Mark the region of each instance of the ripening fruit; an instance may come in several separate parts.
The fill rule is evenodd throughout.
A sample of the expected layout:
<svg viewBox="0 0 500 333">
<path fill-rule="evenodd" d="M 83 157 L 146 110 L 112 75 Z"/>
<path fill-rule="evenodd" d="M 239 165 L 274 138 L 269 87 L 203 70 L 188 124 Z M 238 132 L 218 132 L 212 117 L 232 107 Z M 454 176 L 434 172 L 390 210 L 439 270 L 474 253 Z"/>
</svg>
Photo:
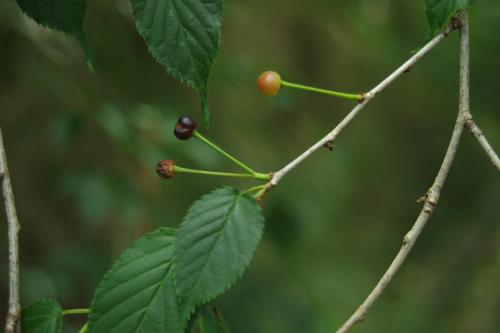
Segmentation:
<svg viewBox="0 0 500 333">
<path fill-rule="evenodd" d="M 171 160 L 163 160 L 157 163 L 156 171 L 161 178 L 168 179 L 173 177 L 175 173 L 174 171 L 175 161 Z"/>
<path fill-rule="evenodd" d="M 277 95 L 282 85 L 281 78 L 279 74 L 273 71 L 266 71 L 259 76 L 257 80 L 257 85 L 260 90 L 264 95 L 269 96 L 273 96 Z"/>
<path fill-rule="evenodd" d="M 174 133 L 174 134 L 178 139 L 182 140 L 186 140 L 190 139 L 193 135 L 193 131 L 197 128 L 197 123 L 191 118 L 187 116 L 181 116 L 178 120 L 175 126 Z"/>
</svg>

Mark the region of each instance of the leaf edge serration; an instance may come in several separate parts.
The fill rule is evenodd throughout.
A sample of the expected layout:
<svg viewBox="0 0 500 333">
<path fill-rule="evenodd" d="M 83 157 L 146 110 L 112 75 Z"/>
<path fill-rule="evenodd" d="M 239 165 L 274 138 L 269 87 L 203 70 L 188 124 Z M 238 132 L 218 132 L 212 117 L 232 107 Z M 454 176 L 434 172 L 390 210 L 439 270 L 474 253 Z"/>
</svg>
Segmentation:
<svg viewBox="0 0 500 333">
<path fill-rule="evenodd" d="M 174 244 L 171 245 L 175 247 L 175 240 L 177 229 L 168 227 L 160 227 L 149 232 L 143 235 L 130 244 L 118 257 L 110 268 L 106 272 L 101 279 L 94 293 L 91 303 L 90 308 L 90 312 L 88 316 L 88 332 L 93 332 L 93 323 L 95 322 L 94 318 L 96 314 L 93 310 L 99 292 L 102 288 L 104 283 L 111 274 L 115 271 L 116 267 L 120 267 L 120 264 L 123 262 L 125 254 L 132 250 L 138 243 L 143 241 L 147 238 L 153 237 L 157 234 L 159 234 L 164 231 L 174 238 Z M 172 264 L 170 269 L 174 269 L 173 268 Z M 173 277 L 172 275 L 172 280 L 174 280 Z"/>
<path fill-rule="evenodd" d="M 252 251 L 247 262 L 245 262 L 240 273 L 238 274 L 230 281 L 227 284 L 219 293 L 210 297 L 206 297 L 187 311 L 181 308 L 180 314 L 183 327 L 185 327 L 192 315 L 196 312 L 197 308 L 210 302 L 227 292 L 243 275 L 254 257 L 259 247 L 265 228 L 265 219 L 262 213 L 262 208 L 251 195 L 245 194 L 230 186 L 221 186 L 203 195 L 195 201 L 193 203 L 189 208 L 181 223 L 181 227 L 185 221 L 185 217 L 189 215 L 194 206 L 199 202 L 203 201 L 207 197 L 221 190 L 229 190 L 234 191 L 238 198 L 244 197 L 251 201 L 257 208 L 261 221 L 259 225 L 259 235 L 257 241 L 257 245 Z M 179 301 L 182 301 L 182 294 L 179 289 L 178 285 L 177 266 L 177 260 L 176 251 L 175 248 L 172 261 L 173 277 L 175 288 Z"/>
</svg>

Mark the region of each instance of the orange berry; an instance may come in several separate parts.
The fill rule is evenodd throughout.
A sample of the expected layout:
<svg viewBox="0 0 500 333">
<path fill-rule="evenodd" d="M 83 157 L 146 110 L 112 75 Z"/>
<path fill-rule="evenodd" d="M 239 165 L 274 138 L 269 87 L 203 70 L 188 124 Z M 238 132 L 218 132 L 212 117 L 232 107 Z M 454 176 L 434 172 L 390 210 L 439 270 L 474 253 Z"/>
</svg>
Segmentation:
<svg viewBox="0 0 500 333">
<path fill-rule="evenodd" d="M 257 85 L 260 90 L 264 95 L 269 96 L 273 96 L 277 95 L 282 85 L 281 78 L 279 74 L 273 71 L 266 71 L 259 76 L 257 80 Z"/>
</svg>

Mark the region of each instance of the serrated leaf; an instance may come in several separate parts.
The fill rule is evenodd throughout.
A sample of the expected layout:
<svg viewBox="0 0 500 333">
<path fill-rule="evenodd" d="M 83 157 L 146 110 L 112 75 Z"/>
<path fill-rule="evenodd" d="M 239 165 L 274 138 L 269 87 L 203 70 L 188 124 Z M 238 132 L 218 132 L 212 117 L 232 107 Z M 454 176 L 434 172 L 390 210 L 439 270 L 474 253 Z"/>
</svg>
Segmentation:
<svg viewBox="0 0 500 333">
<path fill-rule="evenodd" d="M 174 249 L 175 235 L 175 230 L 168 228 L 160 228 L 142 237 L 123 253 L 103 279 L 96 291 L 92 305 L 89 320 L 89 333 L 108 333 L 112 332 L 127 333 L 170 333 L 183 332 L 179 316 L 176 296 L 172 276 L 172 257 Z"/>
<path fill-rule="evenodd" d="M 16 0 L 22 11 L 40 25 L 44 27 L 51 28 L 66 33 L 78 40 L 85 52 L 89 68 L 92 68 L 90 62 L 90 51 L 83 28 L 83 24 L 86 7 L 86 0 Z"/>
<path fill-rule="evenodd" d="M 139 31 L 144 40 L 150 52 L 157 61 L 164 66 L 169 74 L 196 90 L 200 94 L 205 122 L 208 125 L 209 118 L 207 84 L 209 75 L 219 48 L 220 34 L 223 10 L 223 0 L 131 0 L 133 15 Z"/>
<path fill-rule="evenodd" d="M 219 309 L 212 305 L 208 305 L 201 310 L 199 315 L 200 319 L 200 329 L 201 333 L 230 333 L 229 328 Z"/>
<path fill-rule="evenodd" d="M 21 327 L 23 333 L 60 333 L 62 330 L 62 310 L 57 302 L 51 299 L 43 299 L 32 304 L 23 310 L 21 318 Z"/>
<path fill-rule="evenodd" d="M 242 274 L 252 258 L 260 240 L 264 226 L 264 220 L 260 207 L 250 195 L 242 194 L 233 188 L 225 187 L 209 193 L 193 204 L 185 218 L 177 234 L 174 257 L 175 273 L 175 280 L 181 308 L 181 318 L 185 322 L 198 305 L 204 304 L 221 294 L 235 282 Z"/>
<path fill-rule="evenodd" d="M 457 12 L 461 10 L 466 9 L 473 5 L 477 0 L 425 0 L 425 11 L 426 15 L 430 28 L 429 38 L 435 36 L 438 32 L 444 28 L 444 27 Z"/>
</svg>

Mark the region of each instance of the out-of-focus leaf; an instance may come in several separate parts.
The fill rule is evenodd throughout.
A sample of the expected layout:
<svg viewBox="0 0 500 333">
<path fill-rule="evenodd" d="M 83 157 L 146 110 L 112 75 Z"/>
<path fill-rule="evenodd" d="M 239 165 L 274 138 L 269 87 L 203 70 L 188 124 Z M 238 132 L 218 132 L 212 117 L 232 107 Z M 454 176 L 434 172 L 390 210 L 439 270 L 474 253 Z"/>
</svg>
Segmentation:
<svg viewBox="0 0 500 333">
<path fill-rule="evenodd" d="M 476 2 L 476 0 L 425 0 L 425 11 L 426 15 L 430 28 L 429 38 L 435 36 L 450 20 L 454 14 L 461 10 L 468 8 Z"/>
<path fill-rule="evenodd" d="M 208 305 L 201 310 L 199 315 L 200 319 L 200 327 L 201 333 L 230 333 L 229 328 L 219 309 L 212 305 Z"/>
<path fill-rule="evenodd" d="M 85 52 L 89 66 L 91 69 L 90 58 L 90 50 L 83 28 L 83 24 L 86 8 L 86 0 L 17 0 L 18 5 L 25 14 L 30 17 L 43 27 L 55 29 L 64 32 L 78 40 Z"/>
<path fill-rule="evenodd" d="M 32 304 L 23 310 L 21 318 L 21 325 L 23 333 L 58 333 L 62 331 L 62 310 L 57 302 L 51 299 L 43 299 Z"/>
</svg>

